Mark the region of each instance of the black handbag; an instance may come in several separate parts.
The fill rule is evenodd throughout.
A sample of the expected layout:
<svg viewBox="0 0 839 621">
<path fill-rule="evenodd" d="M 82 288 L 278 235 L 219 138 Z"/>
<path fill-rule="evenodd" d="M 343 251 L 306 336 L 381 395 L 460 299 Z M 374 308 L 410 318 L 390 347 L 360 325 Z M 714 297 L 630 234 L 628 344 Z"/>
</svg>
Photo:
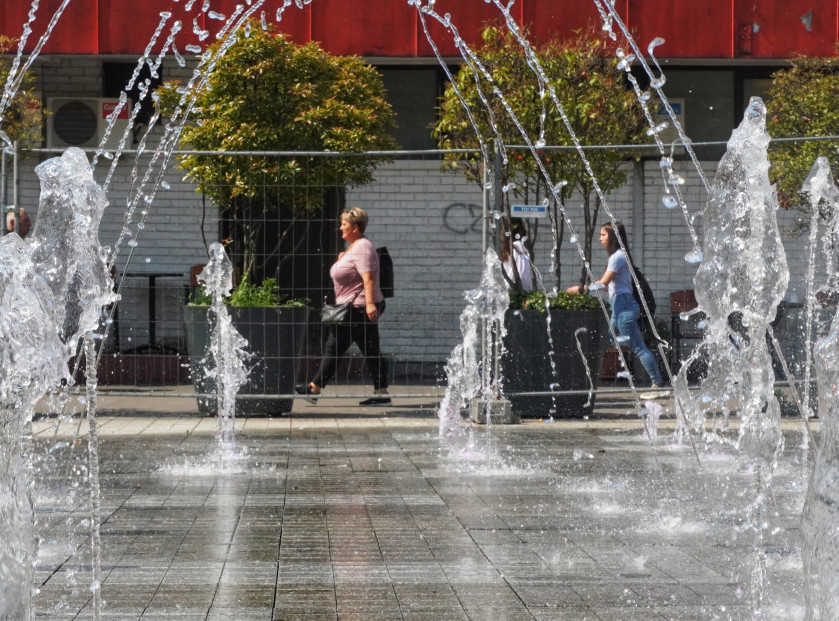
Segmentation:
<svg viewBox="0 0 839 621">
<path fill-rule="evenodd" d="M 351 302 L 340 304 L 324 304 L 321 313 L 321 322 L 325 324 L 343 324 L 349 322 L 354 308 L 354 301 L 362 291 L 359 291 L 353 298 Z"/>
<path fill-rule="evenodd" d="M 321 314 L 321 322 L 327 324 L 342 324 L 348 322 L 352 313 L 353 305 L 352 303 L 339 304 L 341 305 L 324 304 Z"/>
</svg>

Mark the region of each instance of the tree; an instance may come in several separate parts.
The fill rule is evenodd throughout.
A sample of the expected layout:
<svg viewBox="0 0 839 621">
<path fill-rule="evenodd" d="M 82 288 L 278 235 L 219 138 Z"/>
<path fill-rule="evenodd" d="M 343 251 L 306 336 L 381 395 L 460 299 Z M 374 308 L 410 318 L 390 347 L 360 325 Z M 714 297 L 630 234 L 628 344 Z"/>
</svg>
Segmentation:
<svg viewBox="0 0 839 621">
<path fill-rule="evenodd" d="M 385 99 L 385 90 L 377 70 L 356 56 L 332 56 L 313 43 L 298 46 L 282 34 L 276 35 L 254 22 L 239 31 L 237 40 L 216 65 L 207 86 L 195 94 L 194 120 L 182 133 L 181 146 L 196 150 L 225 151 L 308 151 L 357 152 L 391 149 L 396 145 L 388 132 L 395 124 L 393 111 Z M 386 158 L 354 155 L 317 158 L 304 156 L 282 159 L 273 157 L 185 155 L 178 164 L 197 185 L 197 189 L 217 203 L 228 224 L 242 276 L 266 277 L 258 258 L 266 211 L 287 212 L 293 221 L 323 208 L 326 188 L 342 188 L 371 182 L 374 166 Z M 171 112 L 180 95 L 178 82 L 169 82 L 162 88 L 160 99 L 163 110 Z M 289 235 L 290 226 L 277 233 L 280 240 Z M 218 53 L 220 44 L 216 42 L 210 51 Z M 290 254 L 280 257 L 278 267 Z"/>
<path fill-rule="evenodd" d="M 533 50 L 575 133 L 584 145 L 633 144 L 643 142 L 644 114 L 617 67 L 614 43 L 593 28 L 566 41 L 552 40 L 542 45 L 534 45 Z M 455 77 L 455 82 L 490 152 L 495 151 L 495 133 L 505 145 L 524 143 L 520 130 L 507 111 L 508 105 L 532 141 L 554 146 L 571 146 L 573 142 L 559 111 L 537 78 L 519 42 L 506 27 L 490 25 L 483 32 L 483 43 L 475 52 L 504 98 L 498 97 L 479 70 L 477 82 L 473 66 L 462 65 Z M 593 179 L 576 150 L 544 150 L 541 158 L 552 184 L 568 181 L 558 192 L 570 219 L 579 231 L 582 222 L 585 261 L 590 263 L 594 233 L 598 230 L 601 199 L 595 192 Z M 502 186 L 516 185 L 514 191 L 503 193 L 503 230 L 509 231 L 509 209 L 511 194 L 528 202 L 547 199 L 555 222 L 555 242 L 560 248 L 565 234 L 565 224 L 547 181 L 529 153 L 509 153 L 500 173 Z M 449 83 L 441 100 L 440 118 L 432 130 L 442 148 L 478 148 L 478 137 L 454 88 Z M 610 149 L 586 150 L 586 155 L 599 186 L 606 193 L 626 183 L 626 175 L 619 166 L 634 156 L 626 151 Z M 464 173 L 471 180 L 482 183 L 483 165 L 479 155 L 446 154 L 447 167 Z M 582 198 L 582 209 L 578 211 L 566 201 L 576 192 Z M 561 267 L 558 263 L 554 276 L 556 285 L 560 285 Z M 527 235 L 531 248 L 537 233 L 529 230 Z M 581 279 L 588 277 L 583 268 Z M 481 99 L 481 90 L 489 106 Z"/>
<path fill-rule="evenodd" d="M 815 58 L 798 57 L 792 60 L 792 66 L 775 72 L 772 76 L 772 85 L 766 94 L 767 118 L 767 131 L 774 138 L 830 136 L 839 135 L 839 108 L 835 105 L 839 95 L 839 57 Z M 776 186 L 780 204 L 785 208 L 809 212 L 809 201 L 799 193 L 817 157 L 827 156 L 833 171 L 839 170 L 839 141 L 813 140 L 812 141 L 774 142 L 770 144 L 770 179 Z M 801 218 L 802 229 L 809 225 L 809 218 Z"/>
<path fill-rule="evenodd" d="M 2 147 L 2 133 L 12 142 L 18 141 L 23 149 L 35 146 L 40 146 L 41 138 L 41 129 L 43 122 L 43 113 L 39 102 L 34 95 L 34 76 L 30 73 L 26 73 L 19 88 L 4 109 L 0 109 L 0 147 Z M 0 85 L 5 85 L 9 76 L 10 66 L 2 55 L 11 52 L 15 46 L 16 40 L 9 37 L 0 35 Z"/>
</svg>

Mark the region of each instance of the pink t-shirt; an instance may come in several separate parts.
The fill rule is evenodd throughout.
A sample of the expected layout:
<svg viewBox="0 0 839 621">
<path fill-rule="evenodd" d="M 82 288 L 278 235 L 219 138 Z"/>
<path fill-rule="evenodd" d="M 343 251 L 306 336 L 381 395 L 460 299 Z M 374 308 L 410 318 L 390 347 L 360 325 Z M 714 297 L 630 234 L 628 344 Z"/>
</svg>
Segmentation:
<svg viewBox="0 0 839 621">
<path fill-rule="evenodd" d="M 363 280 L 361 275 L 368 272 L 372 273 L 374 285 L 374 302 L 379 302 L 384 299 L 379 284 L 379 266 L 378 255 L 372 243 L 368 238 L 362 237 L 351 246 L 338 261 L 333 264 L 330 270 L 330 275 L 333 280 L 336 304 L 341 304 L 353 302 L 354 306 L 366 307 L 366 300 L 363 288 Z"/>
</svg>

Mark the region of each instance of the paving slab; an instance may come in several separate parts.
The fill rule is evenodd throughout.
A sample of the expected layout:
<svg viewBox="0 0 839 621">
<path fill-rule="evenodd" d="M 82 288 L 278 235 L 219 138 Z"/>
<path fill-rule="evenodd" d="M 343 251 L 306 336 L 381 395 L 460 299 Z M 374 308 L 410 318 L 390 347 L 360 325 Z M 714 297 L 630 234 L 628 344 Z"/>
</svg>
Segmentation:
<svg viewBox="0 0 839 621">
<path fill-rule="evenodd" d="M 102 619 L 158 621 L 468 620 L 633 620 L 752 619 L 755 608 L 749 597 L 757 557 L 765 567 L 763 619 L 803 619 L 803 579 L 799 522 L 812 460 L 799 420 L 782 419 L 787 448 L 774 475 L 769 527 L 760 541 L 748 519 L 757 488 L 747 466 L 725 443 L 694 448 L 674 440 L 672 407 L 663 398 L 664 416 L 654 429 L 646 429 L 630 392 L 607 394 L 590 419 L 525 420 L 515 425 L 463 425 L 454 433 L 441 435 L 435 412 L 443 389 L 418 386 L 393 388 L 393 408 L 363 408 L 364 386 L 340 386 L 313 405 L 298 399 L 288 416 L 236 418 L 235 447 L 218 447 L 218 419 L 199 414 L 187 388 L 175 387 L 155 395 L 101 394 L 97 419 L 101 498 L 101 569 Z M 32 426 L 33 490 L 41 545 L 36 566 L 36 619 L 92 619 L 90 505 L 86 479 L 89 424 L 71 411 L 59 416 L 44 404 Z"/>
</svg>

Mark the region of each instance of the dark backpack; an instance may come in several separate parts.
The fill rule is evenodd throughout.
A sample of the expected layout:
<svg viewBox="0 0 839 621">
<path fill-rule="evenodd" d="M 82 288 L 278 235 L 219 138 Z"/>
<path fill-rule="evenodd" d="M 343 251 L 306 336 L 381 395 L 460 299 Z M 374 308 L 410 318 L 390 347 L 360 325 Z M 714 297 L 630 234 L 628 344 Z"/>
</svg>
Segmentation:
<svg viewBox="0 0 839 621">
<path fill-rule="evenodd" d="M 382 293 L 385 298 L 389 298 L 394 296 L 394 280 L 393 261 L 386 247 L 379 247 L 377 251 L 379 259 L 379 283 Z"/>
<path fill-rule="evenodd" d="M 642 303 L 642 299 L 645 301 L 651 315 L 655 315 L 656 305 L 655 297 L 650 285 L 640 269 L 635 266 L 634 270 L 640 286 L 640 292 L 633 279 L 633 297 L 638 304 L 641 311 L 641 318 L 647 317 Z"/>
</svg>

